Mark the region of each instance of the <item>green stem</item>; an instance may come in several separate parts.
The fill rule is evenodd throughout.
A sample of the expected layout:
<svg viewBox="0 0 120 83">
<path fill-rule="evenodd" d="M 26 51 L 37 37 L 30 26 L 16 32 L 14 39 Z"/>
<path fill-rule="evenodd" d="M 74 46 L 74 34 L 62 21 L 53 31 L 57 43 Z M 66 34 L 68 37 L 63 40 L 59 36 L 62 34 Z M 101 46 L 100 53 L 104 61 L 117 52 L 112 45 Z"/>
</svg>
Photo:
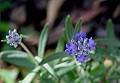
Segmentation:
<svg viewBox="0 0 120 83">
<path fill-rule="evenodd" d="M 27 52 L 33 62 L 37 65 L 38 65 L 38 64 L 33 55 L 30 51 L 25 45 L 25 44 L 21 42 L 20 44 L 23 49 Z"/>
<path fill-rule="evenodd" d="M 30 38 L 26 36 L 27 35 L 20 34 L 21 37 L 24 38 Z"/>
<path fill-rule="evenodd" d="M 21 81 L 18 83 L 31 83 L 34 78 L 39 71 L 40 71 L 41 67 L 42 66 L 38 66 L 34 69 L 33 69 L 31 73 L 30 73 Z"/>
<path fill-rule="evenodd" d="M 81 77 L 80 74 L 80 66 L 76 60 L 76 57 L 74 55 L 75 63 L 77 67 L 76 69 L 78 74 L 79 74 L 79 77 Z"/>
<path fill-rule="evenodd" d="M 1 40 L 1 42 L 7 42 L 7 40 Z"/>
</svg>

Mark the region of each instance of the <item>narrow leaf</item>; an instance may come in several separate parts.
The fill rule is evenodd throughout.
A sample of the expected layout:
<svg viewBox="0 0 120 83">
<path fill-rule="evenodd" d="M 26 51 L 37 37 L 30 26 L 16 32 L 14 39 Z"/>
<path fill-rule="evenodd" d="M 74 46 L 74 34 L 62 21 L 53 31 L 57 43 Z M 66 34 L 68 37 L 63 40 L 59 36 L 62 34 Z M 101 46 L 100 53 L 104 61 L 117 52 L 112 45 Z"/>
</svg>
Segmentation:
<svg viewBox="0 0 120 83">
<path fill-rule="evenodd" d="M 107 33 L 107 37 L 110 38 L 115 38 L 114 27 L 113 29 L 113 24 L 111 19 L 110 18 L 107 22 L 106 27 Z"/>
<path fill-rule="evenodd" d="M 64 36 L 62 35 L 58 42 L 55 52 L 57 53 L 58 52 L 62 52 L 64 49 Z"/>
<path fill-rule="evenodd" d="M 65 61 L 67 62 L 63 62 L 58 64 L 54 66 L 54 70 L 55 68 L 56 70 L 59 69 L 63 70 L 61 69 L 63 68 L 67 67 L 65 68 L 70 67 L 74 65 L 75 65 L 75 61 L 70 61 L 72 62 Z"/>
<path fill-rule="evenodd" d="M 27 53 L 19 51 L 4 51 L 0 53 L 0 57 L 2 60 L 12 64 L 15 65 L 23 67 L 30 69 L 32 69 L 36 66 L 29 56 L 28 55 Z"/>
<path fill-rule="evenodd" d="M 106 26 L 107 34 L 107 38 L 114 38 L 115 40 L 115 34 L 112 21 L 110 18 L 107 22 Z M 110 52 L 115 53 L 116 49 L 112 49 L 116 47 L 110 46 L 109 45 L 108 49 Z"/>
<path fill-rule="evenodd" d="M 95 51 L 96 53 L 108 55 L 109 53 L 107 49 L 107 48 L 102 47 L 98 46 L 96 46 L 96 50 Z"/>
<path fill-rule="evenodd" d="M 42 58 L 44 54 L 46 44 L 48 36 L 48 23 L 46 24 L 45 25 L 40 35 L 38 49 L 38 56 L 40 56 Z"/>
<path fill-rule="evenodd" d="M 68 15 L 66 19 L 65 24 L 66 32 L 68 41 L 70 41 L 72 39 L 73 35 L 74 27 L 73 29 L 72 23 L 70 17 L 70 15 Z"/>
<path fill-rule="evenodd" d="M 101 55 L 101 54 L 96 53 L 94 54 L 89 54 L 89 57 L 94 60 L 96 60 L 100 62 L 103 62 L 104 61 Z"/>
<path fill-rule="evenodd" d="M 55 50 L 55 53 L 62 52 L 64 51 L 64 43 L 65 45 L 64 33 L 60 38 L 58 42 L 57 46 Z M 52 66 L 53 64 L 55 66 L 59 61 L 59 59 L 55 60 L 52 62 Z"/>
<path fill-rule="evenodd" d="M 67 42 L 68 40 L 67 34 L 67 30 L 68 29 L 64 28 L 63 37 L 64 37 L 64 41 Z"/>
<path fill-rule="evenodd" d="M 61 53 L 56 53 L 52 55 L 48 56 L 45 58 L 43 60 L 40 64 L 41 65 L 47 63 L 51 61 L 65 57 L 67 57 L 67 54 L 63 52 L 59 52 Z"/>
<path fill-rule="evenodd" d="M 99 45 L 99 43 L 104 45 L 111 46 L 120 47 L 120 41 L 117 40 L 112 38 L 100 38 L 95 40 Z"/>
<path fill-rule="evenodd" d="M 74 34 L 77 32 L 80 32 L 80 30 L 82 26 L 82 16 L 79 21 L 77 23 L 75 27 Z"/>
<path fill-rule="evenodd" d="M 75 65 L 69 67 L 65 67 L 59 70 L 56 70 L 56 73 L 60 76 L 64 75 L 65 74 L 70 71 L 72 71 L 75 67 Z"/>
<path fill-rule="evenodd" d="M 19 81 L 19 83 L 31 83 L 34 78 L 39 71 L 40 71 L 41 67 L 42 66 L 39 66 L 37 67 L 30 72 L 22 81 Z"/>
<path fill-rule="evenodd" d="M 46 64 L 43 65 L 44 68 L 53 76 L 57 79 L 58 79 L 58 77 L 54 70 L 51 66 L 46 63 Z"/>
</svg>

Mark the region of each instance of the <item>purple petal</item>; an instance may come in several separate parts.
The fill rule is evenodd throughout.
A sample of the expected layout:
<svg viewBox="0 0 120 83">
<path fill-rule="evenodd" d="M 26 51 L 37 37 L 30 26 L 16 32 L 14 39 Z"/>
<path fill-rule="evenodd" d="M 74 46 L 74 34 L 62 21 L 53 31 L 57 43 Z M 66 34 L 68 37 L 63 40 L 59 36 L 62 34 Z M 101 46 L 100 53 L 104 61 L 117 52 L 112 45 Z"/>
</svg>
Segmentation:
<svg viewBox="0 0 120 83">
<path fill-rule="evenodd" d="M 82 32 L 81 35 L 81 37 L 86 37 L 86 33 L 84 32 Z"/>
<path fill-rule="evenodd" d="M 89 58 L 89 56 L 85 56 L 84 59 L 84 60 L 88 60 Z"/>
<path fill-rule="evenodd" d="M 80 55 L 78 57 L 77 55 L 77 59 L 76 57 L 77 61 L 80 61 L 78 62 L 83 63 L 86 59 L 87 61 L 89 57 L 88 56 Z"/>
<path fill-rule="evenodd" d="M 92 36 L 89 40 L 89 44 L 90 50 L 95 50 L 95 48 L 96 44 L 92 38 Z"/>
<path fill-rule="evenodd" d="M 77 61 L 79 61 L 81 63 L 85 62 L 84 61 L 84 56 L 82 55 L 78 56 L 77 57 Z"/>
</svg>

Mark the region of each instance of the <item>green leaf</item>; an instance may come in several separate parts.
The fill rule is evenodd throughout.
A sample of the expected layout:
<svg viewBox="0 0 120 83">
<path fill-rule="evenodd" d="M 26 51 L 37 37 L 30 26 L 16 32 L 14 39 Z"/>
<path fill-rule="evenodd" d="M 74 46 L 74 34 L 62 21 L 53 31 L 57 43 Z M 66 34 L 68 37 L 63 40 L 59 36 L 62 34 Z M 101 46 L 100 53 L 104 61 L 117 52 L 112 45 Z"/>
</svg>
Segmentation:
<svg viewBox="0 0 120 83">
<path fill-rule="evenodd" d="M 114 41 L 115 37 L 115 34 L 112 21 L 110 18 L 107 22 L 106 26 L 107 34 L 107 38 L 113 38 Z M 115 53 L 116 51 L 115 47 L 111 46 L 109 46 L 108 49 L 108 51 L 112 52 L 110 53 Z"/>
<path fill-rule="evenodd" d="M 56 53 L 51 55 L 44 58 L 43 61 L 39 64 L 41 65 L 47 63 L 51 61 L 65 57 L 69 56 L 65 53 L 63 52 L 59 52 L 61 53 Z"/>
<path fill-rule="evenodd" d="M 55 83 L 52 78 L 46 78 L 46 76 L 41 76 L 39 82 L 40 83 Z"/>
<path fill-rule="evenodd" d="M 98 46 L 96 46 L 96 51 L 94 52 L 101 54 L 109 55 L 110 54 L 107 49 L 107 48 L 102 47 Z"/>
<path fill-rule="evenodd" d="M 64 49 L 64 42 L 65 44 L 64 39 L 64 35 L 62 35 L 58 42 L 55 52 L 55 53 L 60 52 L 62 52 Z"/>
<path fill-rule="evenodd" d="M 6 23 L 4 22 L 0 22 L 0 30 L 5 32 L 9 32 L 7 31 L 10 30 L 10 26 Z"/>
<path fill-rule="evenodd" d="M 67 37 L 68 41 L 72 41 L 71 40 L 73 36 L 73 33 L 74 29 L 72 25 L 71 18 L 70 20 L 70 15 L 68 15 L 65 21 L 65 25 Z"/>
<path fill-rule="evenodd" d="M 56 70 L 56 73 L 60 76 L 64 75 L 65 74 L 70 71 L 72 71 L 75 67 L 75 65 L 69 67 L 65 67 L 59 70 Z"/>
<path fill-rule="evenodd" d="M 9 69 L 0 69 L 0 78 L 6 83 L 15 83 L 15 81 L 18 75 L 19 71 L 16 69 L 9 70 L 11 69 L 7 70 Z"/>
<path fill-rule="evenodd" d="M 64 41 L 67 42 L 68 41 L 67 38 L 67 29 L 65 27 L 63 33 Z"/>
<path fill-rule="evenodd" d="M 101 38 L 94 40 L 99 44 L 108 45 L 106 46 L 111 46 L 120 47 L 120 41 L 116 40 L 118 39 L 108 38 Z"/>
<path fill-rule="evenodd" d="M 80 32 L 80 30 L 82 27 L 82 16 L 79 21 L 77 23 L 74 30 L 74 35 L 76 32 Z"/>
<path fill-rule="evenodd" d="M 55 50 L 55 53 L 62 52 L 64 51 L 64 46 L 65 42 L 64 35 L 63 33 L 59 40 L 57 46 Z M 55 66 L 59 61 L 59 59 L 55 60 L 52 62 L 53 63 L 51 64 Z"/>
<path fill-rule="evenodd" d="M 106 72 L 105 69 L 104 65 L 97 62 L 92 62 L 91 69 L 90 70 L 90 74 L 94 76 L 98 76 Z M 104 71 L 103 72 L 103 70 L 104 70 Z"/>
<path fill-rule="evenodd" d="M 31 83 L 34 78 L 39 71 L 40 71 L 41 67 L 42 66 L 38 66 L 32 70 L 22 81 L 19 81 L 19 83 Z"/>
<path fill-rule="evenodd" d="M 120 72 L 116 71 L 114 71 L 114 74 L 113 72 L 110 78 L 111 79 L 120 79 Z M 119 82 L 118 81 L 118 83 L 119 83 Z"/>
<path fill-rule="evenodd" d="M 30 69 L 32 69 L 36 66 L 32 60 L 30 58 L 27 53 L 19 51 L 4 51 L 0 53 L 0 57 L 2 60 L 12 64 L 15 65 L 23 67 Z"/>
<path fill-rule="evenodd" d="M 96 61 L 103 62 L 104 61 L 101 56 L 101 54 L 97 53 L 93 54 L 88 54 L 90 55 L 88 56 L 94 60 L 98 60 Z"/>
<path fill-rule="evenodd" d="M 43 65 L 44 68 L 53 76 L 57 79 L 58 79 L 58 77 L 54 70 L 50 65 L 46 63 L 46 64 Z"/>
<path fill-rule="evenodd" d="M 111 19 L 110 18 L 107 22 L 106 27 L 107 33 L 107 37 L 110 38 L 115 38 L 114 27 L 113 29 L 113 24 Z"/>
<path fill-rule="evenodd" d="M 54 69 L 59 70 L 57 69 L 62 70 L 62 68 L 63 68 L 67 67 L 65 68 L 70 67 L 74 65 L 75 65 L 75 61 L 69 61 L 71 62 L 65 61 L 67 62 L 63 62 L 58 64 L 54 66 Z"/>
<path fill-rule="evenodd" d="M 38 49 L 38 56 L 40 56 L 42 58 L 44 54 L 46 44 L 48 36 L 48 23 L 46 24 L 45 25 L 40 35 Z"/>
</svg>

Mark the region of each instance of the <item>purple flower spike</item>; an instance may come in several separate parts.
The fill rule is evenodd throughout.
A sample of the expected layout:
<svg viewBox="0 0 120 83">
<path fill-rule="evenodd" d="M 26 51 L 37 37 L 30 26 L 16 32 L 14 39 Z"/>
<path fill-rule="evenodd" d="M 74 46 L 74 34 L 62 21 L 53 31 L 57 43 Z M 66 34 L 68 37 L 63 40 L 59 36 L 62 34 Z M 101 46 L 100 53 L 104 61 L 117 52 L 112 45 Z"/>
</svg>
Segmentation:
<svg viewBox="0 0 120 83">
<path fill-rule="evenodd" d="M 6 36 L 7 43 L 10 44 L 10 45 L 15 47 L 15 48 L 21 43 L 22 39 L 22 38 L 16 31 L 16 29 L 12 30 L 14 31 L 9 30 L 9 35 Z"/>
<path fill-rule="evenodd" d="M 70 42 L 66 44 L 66 48 L 65 52 L 69 54 L 70 55 L 74 55 L 78 58 L 76 58 L 78 62 L 79 61 L 81 63 L 83 63 L 86 59 L 87 61 L 89 57 L 88 56 L 90 52 L 90 51 L 95 50 L 95 48 L 96 44 L 92 38 L 92 37 L 88 39 L 87 37 L 86 39 L 86 33 L 84 32 L 81 33 L 77 32 L 73 38 L 74 39 L 70 41 Z"/>
</svg>

